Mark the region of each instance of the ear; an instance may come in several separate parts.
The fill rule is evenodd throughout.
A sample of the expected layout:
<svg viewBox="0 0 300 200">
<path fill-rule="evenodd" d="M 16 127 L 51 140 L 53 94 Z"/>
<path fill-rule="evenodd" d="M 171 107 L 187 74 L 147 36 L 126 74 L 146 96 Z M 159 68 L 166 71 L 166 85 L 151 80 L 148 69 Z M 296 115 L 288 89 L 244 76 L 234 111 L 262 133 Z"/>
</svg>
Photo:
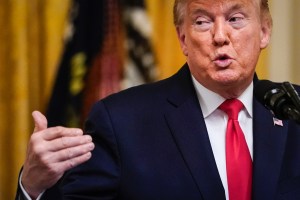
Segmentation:
<svg viewBox="0 0 300 200">
<path fill-rule="evenodd" d="M 183 27 L 182 27 L 183 25 L 179 26 L 176 26 L 176 30 L 178 39 L 179 40 L 182 51 L 185 56 L 188 56 L 188 52 L 186 42 L 186 37 Z"/>
<path fill-rule="evenodd" d="M 263 49 L 267 47 L 269 43 L 271 38 L 272 28 L 272 19 L 270 15 L 266 16 L 264 16 L 262 17 L 261 30 L 261 35 L 260 33 L 261 37 L 260 48 Z"/>
</svg>

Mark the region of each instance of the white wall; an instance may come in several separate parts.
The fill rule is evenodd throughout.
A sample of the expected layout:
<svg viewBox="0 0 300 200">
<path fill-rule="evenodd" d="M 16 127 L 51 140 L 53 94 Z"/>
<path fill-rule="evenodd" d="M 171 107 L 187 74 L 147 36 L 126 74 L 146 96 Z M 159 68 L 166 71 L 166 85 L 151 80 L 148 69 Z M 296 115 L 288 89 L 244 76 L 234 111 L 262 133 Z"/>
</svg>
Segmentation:
<svg viewBox="0 0 300 200">
<path fill-rule="evenodd" d="M 300 84 L 300 52 L 300 37 L 298 37 L 300 32 L 300 0 L 270 0 L 271 11 L 273 19 L 273 30 L 271 44 L 269 47 L 269 78 L 274 81 L 288 81 Z"/>
</svg>

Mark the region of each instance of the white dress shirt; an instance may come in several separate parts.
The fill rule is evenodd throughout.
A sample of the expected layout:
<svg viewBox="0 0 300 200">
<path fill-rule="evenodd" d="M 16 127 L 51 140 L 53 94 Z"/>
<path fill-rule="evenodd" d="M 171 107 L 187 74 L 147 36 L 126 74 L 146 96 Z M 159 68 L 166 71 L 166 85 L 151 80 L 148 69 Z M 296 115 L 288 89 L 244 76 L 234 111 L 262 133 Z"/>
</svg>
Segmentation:
<svg viewBox="0 0 300 200">
<path fill-rule="evenodd" d="M 209 137 L 215 160 L 219 173 L 225 192 L 227 200 L 229 200 L 228 193 L 228 189 L 226 169 L 225 142 L 225 137 L 228 117 L 227 114 L 222 111 L 218 108 L 226 99 L 215 93 L 209 90 L 203 86 L 192 76 L 193 82 L 202 111 Z M 239 114 L 238 118 L 240 126 L 243 131 L 252 159 L 253 157 L 253 119 L 252 121 L 253 114 L 252 110 L 253 104 L 252 100 L 253 98 L 253 83 L 248 86 L 248 87 L 238 99 L 244 104 L 244 108 L 242 110 Z"/>
<path fill-rule="evenodd" d="M 21 181 L 23 173 L 23 172 L 22 170 L 19 180 L 19 184 L 22 191 L 24 195 L 26 200 L 33 200 L 31 198 L 24 188 Z M 40 200 L 43 194 L 44 194 L 44 190 L 36 199 L 36 200 Z M 20 197 L 17 198 L 20 199 Z"/>
</svg>

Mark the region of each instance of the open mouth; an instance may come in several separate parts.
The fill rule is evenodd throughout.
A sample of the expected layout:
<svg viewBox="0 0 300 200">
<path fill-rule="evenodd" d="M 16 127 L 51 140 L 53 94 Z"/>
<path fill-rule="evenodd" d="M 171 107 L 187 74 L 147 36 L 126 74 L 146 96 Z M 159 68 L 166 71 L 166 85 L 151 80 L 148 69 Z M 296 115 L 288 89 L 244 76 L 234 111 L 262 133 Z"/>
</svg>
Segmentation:
<svg viewBox="0 0 300 200">
<path fill-rule="evenodd" d="M 220 54 L 222 55 L 218 55 L 214 61 L 215 64 L 219 67 L 228 67 L 232 62 L 232 58 L 226 54 Z"/>
<path fill-rule="evenodd" d="M 223 60 L 231 59 L 228 55 L 224 54 L 220 55 L 215 59 L 216 61 L 218 60 L 225 61 Z"/>
</svg>

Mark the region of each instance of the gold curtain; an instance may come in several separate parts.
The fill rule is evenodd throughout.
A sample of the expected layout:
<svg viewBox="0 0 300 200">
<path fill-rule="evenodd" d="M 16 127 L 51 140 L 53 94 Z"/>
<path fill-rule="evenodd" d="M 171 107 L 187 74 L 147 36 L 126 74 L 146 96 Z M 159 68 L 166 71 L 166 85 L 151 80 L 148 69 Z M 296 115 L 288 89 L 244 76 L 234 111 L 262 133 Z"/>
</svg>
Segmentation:
<svg viewBox="0 0 300 200">
<path fill-rule="evenodd" d="M 156 58 L 157 59 L 160 76 L 159 78 L 164 78 L 169 76 L 176 72 L 182 65 L 186 60 L 182 53 L 176 34 L 176 32 L 173 23 L 173 14 L 172 10 L 174 1 L 172 0 L 146 0 L 146 4 L 152 25 L 153 27 L 152 42 Z M 267 50 L 264 50 L 261 56 L 256 70 L 260 78 L 268 78 L 268 72 L 267 68 L 268 62 L 268 54 Z"/>
<path fill-rule="evenodd" d="M 182 53 L 177 37 L 175 28 L 173 24 L 173 14 L 172 9 L 174 1 L 170 0 L 146 0 L 146 5 L 152 26 L 152 41 L 155 57 L 156 55 L 158 70 L 160 75 L 159 78 L 165 78 L 173 74 L 185 63 L 186 59 Z"/>
<path fill-rule="evenodd" d="M 257 65 L 256 72 L 260 80 L 261 79 L 268 79 L 269 77 L 269 72 L 268 68 L 269 70 L 268 64 L 269 66 L 269 59 L 268 55 L 269 55 L 268 49 L 266 49 L 262 51 Z"/>
<path fill-rule="evenodd" d="M 24 160 L 28 140 L 33 128 L 33 124 L 31 116 L 31 112 L 36 109 L 44 111 L 51 88 L 56 69 L 61 53 L 63 45 L 63 36 L 69 5 L 71 0 L 0 0 L 0 105 L 0 190 L 0 199 L 14 199 L 17 184 L 18 174 Z"/>
</svg>

